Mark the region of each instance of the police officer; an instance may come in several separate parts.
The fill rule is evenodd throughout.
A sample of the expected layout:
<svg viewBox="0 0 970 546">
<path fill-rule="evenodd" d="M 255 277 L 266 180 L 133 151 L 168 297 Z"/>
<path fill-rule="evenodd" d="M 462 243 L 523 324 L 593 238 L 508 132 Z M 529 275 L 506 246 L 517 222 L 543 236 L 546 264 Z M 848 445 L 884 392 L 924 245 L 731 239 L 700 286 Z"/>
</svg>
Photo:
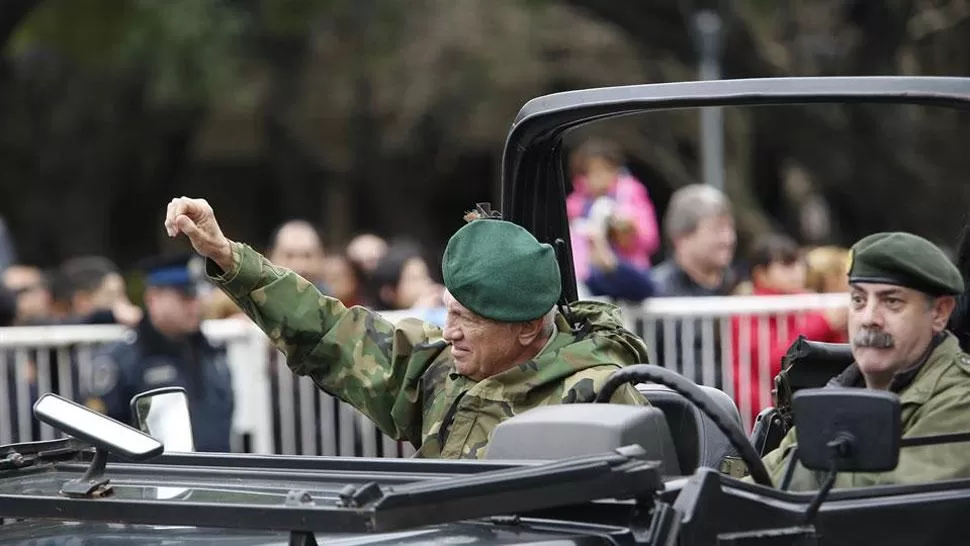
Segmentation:
<svg viewBox="0 0 970 546">
<path fill-rule="evenodd" d="M 970 431 L 970 356 L 961 350 L 958 340 L 946 327 L 955 304 L 955 297 L 963 292 L 964 280 L 959 270 L 937 246 L 918 236 L 902 232 L 872 234 L 853 245 L 849 272 L 850 294 L 848 326 L 854 363 L 829 383 L 833 387 L 866 388 L 894 392 L 900 397 L 903 437 L 927 436 Z M 970 459 L 965 442 L 902 448 L 897 467 L 888 473 L 839 473 L 834 488 L 844 488 L 891 484 L 911 484 L 970 477 Z M 766 456 L 763 462 L 776 485 L 781 481 L 793 452 L 796 434 L 792 428 L 777 449 Z M 825 476 L 821 473 L 812 472 L 797 463 L 790 486 L 792 490 L 817 490 Z"/>
<path fill-rule="evenodd" d="M 186 388 L 196 451 L 230 452 L 230 436 L 234 402 L 230 376 L 225 351 L 212 345 L 200 330 L 200 304 L 197 291 L 201 270 L 198 258 L 185 254 L 175 256 L 154 257 L 144 262 L 145 286 L 144 298 L 146 313 L 130 339 L 109 346 L 95 356 L 87 388 L 86 405 L 123 422 L 131 422 L 129 405 L 131 398 L 140 392 L 161 387 L 178 386 Z"/>
</svg>

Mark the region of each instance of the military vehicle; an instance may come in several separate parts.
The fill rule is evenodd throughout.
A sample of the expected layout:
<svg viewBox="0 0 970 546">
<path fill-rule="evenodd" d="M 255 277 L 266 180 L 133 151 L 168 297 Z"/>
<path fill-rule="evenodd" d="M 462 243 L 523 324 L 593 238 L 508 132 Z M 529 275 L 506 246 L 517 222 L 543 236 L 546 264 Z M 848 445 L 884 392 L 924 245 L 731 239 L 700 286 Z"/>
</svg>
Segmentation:
<svg viewBox="0 0 970 546">
<path fill-rule="evenodd" d="M 757 449 L 742 429 L 738 409 L 725 393 L 695 384 L 671 370 L 644 363 L 618 371 L 598 396 L 603 401 L 623 382 L 636 383 L 653 407 L 632 407 L 598 403 L 544 407 L 510 418 L 495 430 L 485 460 L 473 461 L 193 453 L 186 398 L 178 388 L 145 392 L 132 399 L 133 428 L 49 392 L 35 403 L 34 416 L 63 434 L 61 439 L 0 447 L 0 541 L 4 544 L 462 544 L 825 545 L 848 544 L 911 545 L 963 543 L 970 534 L 970 480 L 845 490 L 793 493 L 772 485 L 758 456 L 777 444 L 778 430 L 761 434 Z M 618 87 L 559 93 L 527 102 L 512 124 L 504 152 L 502 212 L 560 250 L 565 303 L 577 297 L 566 216 L 562 137 L 570 129 L 601 119 L 672 108 L 848 102 L 904 103 L 966 108 L 970 105 L 970 79 L 903 77 L 724 80 Z M 801 373 L 815 358 L 837 371 L 847 363 L 845 349 L 801 343 L 780 380 L 784 403 L 762 422 L 769 428 L 797 426 L 800 462 L 824 475 L 839 471 L 873 472 L 894 468 L 900 451 L 910 445 L 968 440 L 970 435 L 901 439 L 899 399 L 888 392 L 820 388 L 819 373 Z M 722 472 L 724 460 L 742 459 L 751 481 Z"/>
</svg>

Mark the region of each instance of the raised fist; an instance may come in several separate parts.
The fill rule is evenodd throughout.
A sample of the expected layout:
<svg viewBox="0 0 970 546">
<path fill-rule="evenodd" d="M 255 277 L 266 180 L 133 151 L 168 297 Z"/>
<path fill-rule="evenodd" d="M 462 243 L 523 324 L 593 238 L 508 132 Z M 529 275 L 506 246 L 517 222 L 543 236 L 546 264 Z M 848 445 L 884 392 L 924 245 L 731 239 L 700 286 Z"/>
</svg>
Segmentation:
<svg viewBox="0 0 970 546">
<path fill-rule="evenodd" d="M 168 205 L 164 226 L 169 236 L 174 237 L 181 233 L 186 236 L 197 253 L 212 260 L 225 271 L 229 271 L 233 265 L 233 258 L 230 242 L 223 234 L 215 218 L 213 210 L 205 199 L 192 199 L 183 196 L 172 200 Z"/>
</svg>

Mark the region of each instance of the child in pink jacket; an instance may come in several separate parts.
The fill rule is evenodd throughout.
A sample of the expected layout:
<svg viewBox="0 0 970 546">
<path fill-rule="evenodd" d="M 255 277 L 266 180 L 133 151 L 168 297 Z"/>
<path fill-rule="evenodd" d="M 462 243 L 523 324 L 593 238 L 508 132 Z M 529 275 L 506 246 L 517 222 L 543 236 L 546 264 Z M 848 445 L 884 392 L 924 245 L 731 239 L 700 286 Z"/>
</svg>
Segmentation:
<svg viewBox="0 0 970 546">
<path fill-rule="evenodd" d="M 573 158 L 574 173 L 573 191 L 567 198 L 567 212 L 570 223 L 573 257 L 578 282 L 583 283 L 592 295 L 637 301 L 647 298 L 653 293 L 653 284 L 650 277 L 650 255 L 660 247 L 660 236 L 654 207 L 644 186 L 625 169 L 622 155 L 614 144 L 606 141 L 591 140 L 578 149 Z"/>
</svg>

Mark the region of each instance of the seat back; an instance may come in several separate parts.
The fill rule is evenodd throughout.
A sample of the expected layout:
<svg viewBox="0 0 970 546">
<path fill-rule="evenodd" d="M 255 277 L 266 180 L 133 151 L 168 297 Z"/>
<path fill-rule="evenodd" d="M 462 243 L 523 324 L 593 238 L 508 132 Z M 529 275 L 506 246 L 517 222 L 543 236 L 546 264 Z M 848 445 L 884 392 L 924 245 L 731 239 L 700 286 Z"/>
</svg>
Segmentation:
<svg viewBox="0 0 970 546">
<path fill-rule="evenodd" d="M 636 443 L 644 449 L 647 459 L 659 462 L 661 473 L 666 476 L 680 476 L 679 458 L 662 410 L 656 407 L 610 404 L 575 403 L 539 406 L 505 420 L 496 427 L 491 436 L 485 457 L 489 459 L 522 460 L 540 459 L 551 460 L 603 453 Z"/>
<path fill-rule="evenodd" d="M 726 456 L 737 456 L 737 452 L 731 445 L 727 437 L 710 418 L 680 394 L 665 386 L 655 384 L 645 383 L 637 385 L 638 391 L 642 393 L 652 405 L 664 412 L 669 429 L 672 436 L 681 471 L 685 475 L 692 474 L 700 465 L 719 470 L 722 462 Z M 740 414 L 734 402 L 726 393 L 712 387 L 698 385 L 715 404 L 738 425 L 739 430 L 744 430 Z"/>
</svg>

